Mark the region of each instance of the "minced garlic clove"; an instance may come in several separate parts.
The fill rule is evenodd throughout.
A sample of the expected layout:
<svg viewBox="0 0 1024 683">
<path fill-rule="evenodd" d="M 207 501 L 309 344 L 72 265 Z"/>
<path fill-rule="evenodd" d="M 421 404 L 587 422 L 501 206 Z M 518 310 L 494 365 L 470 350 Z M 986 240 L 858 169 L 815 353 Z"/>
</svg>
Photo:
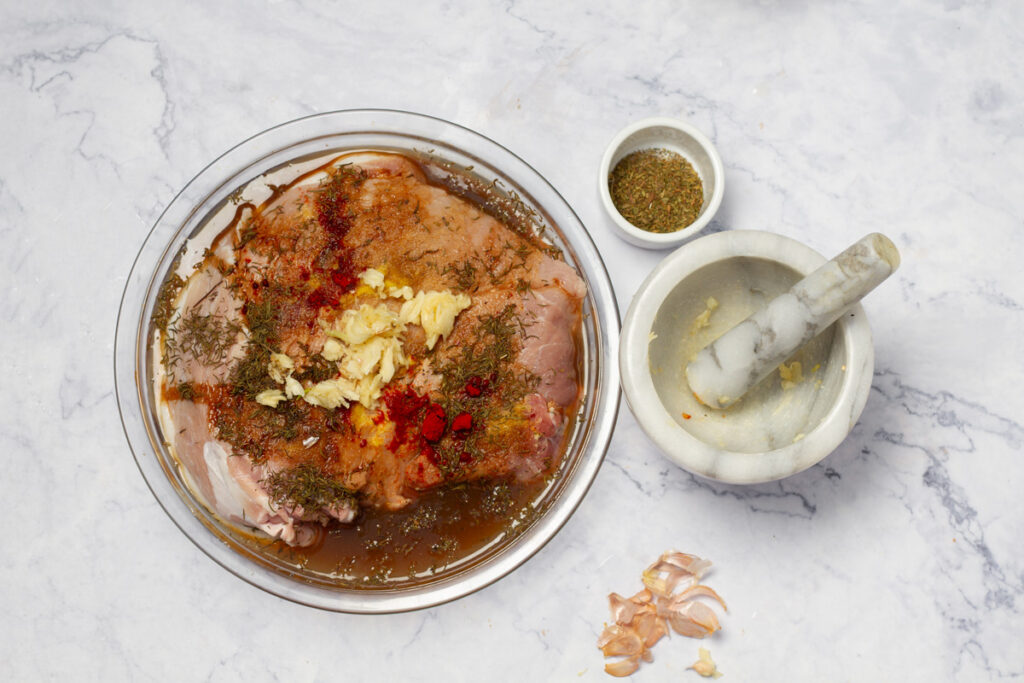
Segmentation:
<svg viewBox="0 0 1024 683">
<path fill-rule="evenodd" d="M 720 678 L 723 674 L 718 669 L 709 652 L 706 648 L 699 648 L 698 652 L 699 656 L 699 660 L 689 667 L 694 670 L 703 677 Z"/>
<path fill-rule="evenodd" d="M 385 304 L 371 306 L 366 304 L 343 312 L 335 328 L 324 330 L 328 336 L 321 350 L 321 357 L 336 364 L 340 377 L 319 384 L 305 391 L 306 401 L 332 409 L 356 401 L 371 409 L 381 394 L 382 387 L 393 379 L 400 369 L 411 364 L 404 351 L 402 334 L 408 324 L 417 324 L 425 328 L 427 348 L 433 348 L 437 341 L 451 332 L 456 316 L 472 302 L 465 294 L 454 295 L 449 291 L 420 292 L 413 296 L 411 288 L 391 288 L 398 297 L 407 299 L 397 314 Z M 383 271 L 368 269 L 359 275 L 362 282 L 383 297 L 385 283 Z"/>
<path fill-rule="evenodd" d="M 370 268 L 362 272 L 356 277 L 366 286 L 378 293 L 378 295 L 382 294 L 384 289 L 384 273 L 378 269 Z"/>
<path fill-rule="evenodd" d="M 294 362 L 290 357 L 285 354 L 279 353 L 272 353 L 268 365 L 268 373 L 273 380 L 279 384 L 285 383 L 285 379 L 295 368 Z"/>
<path fill-rule="evenodd" d="M 708 297 L 705 302 L 706 307 L 704 311 L 699 314 L 695 319 L 691 327 L 691 334 L 701 329 L 709 327 L 711 314 L 718 308 L 719 302 L 713 297 Z"/>
<path fill-rule="evenodd" d="M 344 354 L 344 345 L 337 339 L 329 336 L 325 341 L 320 354 L 328 361 L 337 361 L 341 359 Z"/>
<path fill-rule="evenodd" d="M 403 299 L 406 301 L 411 300 L 415 295 L 411 287 L 406 285 L 407 286 L 397 287 L 393 286 L 388 288 L 387 292 L 389 297 L 399 299 Z"/>
<path fill-rule="evenodd" d="M 788 390 L 793 388 L 798 384 L 803 381 L 802 364 L 798 361 L 794 361 L 788 365 L 784 363 L 779 366 L 779 372 L 781 380 L 781 386 L 783 390 Z"/>
<path fill-rule="evenodd" d="M 256 395 L 255 399 L 257 403 L 273 408 L 276 408 L 278 404 L 286 399 L 285 395 L 281 390 L 275 389 L 269 389 L 263 391 Z"/>
<path fill-rule="evenodd" d="M 466 294 L 452 295 L 449 291 L 427 293 L 421 313 L 421 325 L 427 334 L 427 347 L 431 350 L 440 337 L 444 337 L 451 333 L 457 315 L 471 304 L 470 298 Z"/>
<path fill-rule="evenodd" d="M 285 396 L 290 399 L 303 396 L 305 392 L 301 382 L 289 375 L 285 381 Z"/>
<path fill-rule="evenodd" d="M 340 329 L 327 330 L 327 334 L 337 338 L 349 345 L 356 345 L 364 343 L 375 336 L 401 332 L 404 328 L 397 315 L 385 305 L 370 306 L 363 303 L 359 308 L 346 310 L 342 315 Z"/>
<path fill-rule="evenodd" d="M 353 401 L 359 400 L 360 394 L 352 381 L 338 378 L 323 381 L 314 385 L 305 391 L 303 398 L 308 403 L 332 410 L 341 407 L 347 407 Z"/>
<path fill-rule="evenodd" d="M 438 291 L 420 292 L 413 298 L 404 303 L 399 314 L 399 320 L 404 323 L 419 324 L 426 332 L 426 347 L 431 350 L 439 339 L 448 335 L 453 329 L 456 316 L 471 304 L 471 298 L 464 294 L 455 295 L 446 290 Z"/>
</svg>

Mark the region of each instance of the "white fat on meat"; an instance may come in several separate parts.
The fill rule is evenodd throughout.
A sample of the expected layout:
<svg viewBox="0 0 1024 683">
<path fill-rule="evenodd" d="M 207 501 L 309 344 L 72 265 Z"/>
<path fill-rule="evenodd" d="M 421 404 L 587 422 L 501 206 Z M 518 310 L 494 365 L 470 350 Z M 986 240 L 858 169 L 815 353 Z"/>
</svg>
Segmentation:
<svg viewBox="0 0 1024 683">
<path fill-rule="evenodd" d="M 187 483 L 208 508 L 228 523 L 260 530 L 293 546 L 308 546 L 315 542 L 328 516 L 344 523 L 353 521 L 358 510 L 351 504 L 339 504 L 309 513 L 299 507 L 293 508 L 275 505 L 262 483 L 265 472 L 251 465 L 248 458 L 232 455 L 230 445 L 209 437 L 206 419 L 207 406 L 186 401 L 170 401 L 168 406 L 170 415 L 180 430 L 174 444 L 176 454 L 182 464 Z M 205 435 L 207 439 L 196 438 L 199 434 Z"/>
<path fill-rule="evenodd" d="M 188 486 L 208 509 L 230 524 L 261 530 L 292 545 L 310 545 L 317 539 L 318 526 L 306 523 L 292 511 L 274 506 L 260 482 L 261 476 L 250 464 L 247 458 L 231 455 L 231 446 L 213 438 L 209 432 L 207 410 L 205 404 L 174 400 L 168 401 L 161 418 L 177 427 L 173 446 Z M 346 513 L 339 511 L 339 518 Z M 354 509 L 348 512 L 354 517 Z"/>
</svg>

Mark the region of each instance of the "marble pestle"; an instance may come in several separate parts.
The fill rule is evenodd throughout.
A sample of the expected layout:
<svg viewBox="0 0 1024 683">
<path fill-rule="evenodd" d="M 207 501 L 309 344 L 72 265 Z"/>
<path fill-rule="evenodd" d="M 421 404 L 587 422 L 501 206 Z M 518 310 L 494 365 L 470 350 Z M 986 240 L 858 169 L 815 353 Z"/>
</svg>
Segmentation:
<svg viewBox="0 0 1024 683">
<path fill-rule="evenodd" d="M 792 354 L 838 319 L 841 315 L 895 271 L 901 259 L 894 244 L 882 234 L 872 232 L 796 284 L 788 291 L 726 332 L 698 353 L 687 366 L 685 373 L 692 392 L 704 404 L 713 408 L 727 408 L 771 373 Z"/>
</svg>

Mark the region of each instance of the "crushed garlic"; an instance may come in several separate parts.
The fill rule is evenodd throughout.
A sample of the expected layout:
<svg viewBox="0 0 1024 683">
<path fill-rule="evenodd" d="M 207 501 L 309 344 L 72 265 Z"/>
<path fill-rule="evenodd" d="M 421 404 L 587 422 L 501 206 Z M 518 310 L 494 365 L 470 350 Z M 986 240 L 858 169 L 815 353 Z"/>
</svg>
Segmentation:
<svg viewBox="0 0 1024 683">
<path fill-rule="evenodd" d="M 793 388 L 803 380 L 802 364 L 798 361 L 794 361 L 787 366 L 784 362 L 779 367 L 779 372 L 781 380 L 781 385 L 783 390 L 788 390 Z"/>
<path fill-rule="evenodd" d="M 703 677 L 719 678 L 723 675 L 718 669 L 709 652 L 706 648 L 699 648 L 698 652 L 699 660 L 689 667 Z"/>
<path fill-rule="evenodd" d="M 276 383 L 281 384 L 285 383 L 285 379 L 294 369 L 294 363 L 292 359 L 285 354 L 279 353 L 272 353 L 268 365 L 268 374 Z"/>
<path fill-rule="evenodd" d="M 256 395 L 255 399 L 257 403 L 273 408 L 276 408 L 278 404 L 286 399 L 285 393 L 277 389 L 269 389 L 263 391 Z"/>
<path fill-rule="evenodd" d="M 336 364 L 339 376 L 318 383 L 307 389 L 292 376 L 296 363 L 284 353 L 272 353 L 267 369 L 269 375 L 276 383 L 285 385 L 283 392 L 275 389 L 262 392 L 256 399 L 264 404 L 275 408 L 281 400 L 301 397 L 309 403 L 329 409 L 348 406 L 355 401 L 371 409 L 380 397 L 382 388 L 393 379 L 399 370 L 410 365 L 404 350 L 402 336 L 409 324 L 421 325 L 426 334 L 426 345 L 431 350 L 440 339 L 451 333 L 456 317 L 472 303 L 469 296 L 448 291 L 421 291 L 415 294 L 410 286 L 389 285 L 382 270 L 371 268 L 359 273 L 358 278 L 362 284 L 381 299 L 393 298 L 405 301 L 397 313 L 384 303 L 375 305 L 363 304 L 357 309 L 345 310 L 334 327 L 325 330 L 327 337 L 321 351 L 322 358 Z"/>
<path fill-rule="evenodd" d="M 691 333 L 695 332 L 701 329 L 706 328 L 710 325 L 710 318 L 713 311 L 717 309 L 720 303 L 713 297 L 708 297 L 705 302 L 706 309 L 696 317 L 691 328 Z"/>
</svg>

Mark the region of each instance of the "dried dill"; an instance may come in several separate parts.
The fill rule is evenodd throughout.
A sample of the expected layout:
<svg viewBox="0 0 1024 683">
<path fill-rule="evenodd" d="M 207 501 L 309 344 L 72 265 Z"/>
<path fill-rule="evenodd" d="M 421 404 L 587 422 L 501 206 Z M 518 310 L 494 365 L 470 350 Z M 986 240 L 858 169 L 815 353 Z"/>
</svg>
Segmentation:
<svg viewBox="0 0 1024 683">
<path fill-rule="evenodd" d="M 442 274 L 448 275 L 452 276 L 458 288 L 463 291 L 476 291 L 476 268 L 471 262 L 467 261 L 460 266 L 450 264 L 446 267 Z"/>
<path fill-rule="evenodd" d="M 197 392 L 194 386 L 191 382 L 179 382 L 176 387 L 180 397 L 183 400 L 193 401 L 197 395 Z"/>
<path fill-rule="evenodd" d="M 192 308 L 183 316 L 175 319 L 166 325 L 165 362 L 173 379 L 175 367 L 191 359 L 205 367 L 215 367 L 225 362 L 241 328 L 235 323 L 215 314 L 202 314 Z"/>
<path fill-rule="evenodd" d="M 245 356 L 232 368 L 229 378 L 232 393 L 254 399 L 263 390 L 275 388 L 277 386 L 269 375 L 267 369 L 270 359 L 270 352 L 261 346 L 250 342 L 247 346 Z"/>
<path fill-rule="evenodd" d="M 257 236 L 257 229 L 252 223 L 252 219 L 246 224 L 246 225 L 238 234 L 238 242 L 235 249 L 241 249 Z"/>
<path fill-rule="evenodd" d="M 498 314 L 480 317 L 477 337 L 469 344 L 463 346 L 463 352 L 460 357 L 445 364 L 440 370 L 442 378 L 441 394 L 447 396 L 454 396 L 461 392 L 470 377 L 490 378 L 493 374 L 507 393 L 525 395 L 526 389 L 522 383 L 533 384 L 532 380 L 513 377 L 509 367 L 518 347 L 518 340 L 522 337 L 524 330 L 513 305 L 508 305 Z"/>
<path fill-rule="evenodd" d="M 434 459 L 440 470 L 447 476 L 462 469 L 465 455 L 471 460 L 481 456 L 491 447 L 503 447 L 487 429 L 487 425 L 494 424 L 496 418 L 536 388 L 541 378 L 524 370 L 517 371 L 513 362 L 525 333 L 522 322 L 516 314 L 515 305 L 508 305 L 499 313 L 478 318 L 476 338 L 462 346 L 462 354 L 444 363 L 438 370 L 441 377 L 440 404 L 448 416 L 454 416 L 466 411 L 472 418 L 472 424 L 481 426 L 460 437 L 448 435 L 434 446 Z M 484 401 L 467 397 L 464 387 L 474 379 L 478 381 L 486 380 L 492 391 L 501 395 L 499 400 Z"/>
<path fill-rule="evenodd" d="M 272 345 L 276 340 L 278 320 L 278 311 L 272 301 L 264 301 L 257 304 L 249 304 L 245 313 L 249 336 L 243 359 L 232 368 L 229 379 L 233 394 L 242 395 L 253 398 L 262 391 L 276 386 L 267 371 Z"/>
<path fill-rule="evenodd" d="M 472 511 L 478 514 L 485 514 L 493 518 L 500 518 L 508 515 L 515 503 L 511 488 L 508 483 L 501 482 L 496 484 L 488 491 L 486 496 L 478 507 Z"/>
<path fill-rule="evenodd" d="M 297 402 L 287 401 L 277 406 L 279 407 L 273 411 L 278 424 L 273 436 L 286 440 L 290 440 L 296 438 L 299 433 L 299 427 L 305 416 L 305 412 Z"/>
<path fill-rule="evenodd" d="M 321 382 L 336 376 L 338 372 L 336 365 L 326 360 L 319 354 L 311 354 L 306 348 L 307 358 L 307 364 L 305 368 L 294 374 L 295 378 L 301 382 L 308 382 L 314 384 Z"/>
<path fill-rule="evenodd" d="M 276 339 L 278 320 L 278 310 L 273 301 L 266 300 L 259 303 L 252 303 L 247 306 L 245 314 L 247 326 L 249 330 L 250 340 L 260 345 L 271 345 Z"/>
<path fill-rule="evenodd" d="M 691 164 L 682 156 L 666 149 L 644 149 L 627 155 L 615 167 L 609 175 L 609 189 L 613 203 L 623 217 L 636 227 L 653 233 L 666 233 L 681 230 L 696 220 L 703 204 L 703 187 L 699 176 Z"/>
<path fill-rule="evenodd" d="M 312 465 L 302 464 L 293 468 L 276 472 L 269 475 L 262 481 L 273 500 L 278 504 L 292 506 L 300 506 L 307 510 L 315 510 L 328 506 L 355 502 L 355 494 L 344 487 Z"/>
<path fill-rule="evenodd" d="M 180 275 L 174 274 L 165 280 L 160 289 L 157 297 L 155 310 L 151 320 L 157 329 L 165 330 L 174 312 L 174 305 L 179 293 L 187 282 Z"/>
</svg>

